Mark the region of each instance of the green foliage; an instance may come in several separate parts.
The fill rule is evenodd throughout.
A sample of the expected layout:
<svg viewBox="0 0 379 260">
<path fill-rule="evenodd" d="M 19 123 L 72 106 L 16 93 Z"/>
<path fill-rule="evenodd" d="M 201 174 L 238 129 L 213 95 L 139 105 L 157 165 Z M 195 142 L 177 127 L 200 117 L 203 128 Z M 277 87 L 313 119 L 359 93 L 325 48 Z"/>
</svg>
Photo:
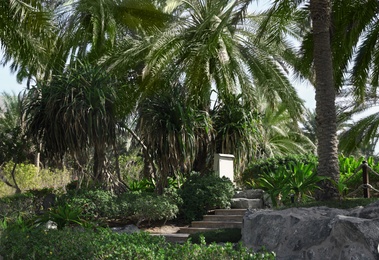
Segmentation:
<svg viewBox="0 0 379 260">
<path fill-rule="evenodd" d="M 50 211 L 46 212 L 44 216 L 40 219 L 39 218 L 38 222 L 46 223 L 49 219 L 57 224 L 57 228 L 61 230 L 62 229 L 68 225 L 73 224 L 78 225 L 82 225 L 85 221 L 81 218 L 82 214 L 82 209 L 76 206 L 71 206 L 67 204 L 63 205 L 58 205 L 58 206 L 51 209 Z"/>
<path fill-rule="evenodd" d="M 21 214 L 24 215 L 31 215 L 35 214 L 36 208 L 38 207 L 36 201 L 35 203 L 35 198 L 32 194 L 28 193 L 25 193 L 21 194 L 16 194 L 12 196 L 9 196 L 0 198 L 0 217 L 13 218 L 11 219 L 15 218 Z"/>
<path fill-rule="evenodd" d="M 167 220 L 175 218 L 179 210 L 178 206 L 171 201 L 169 197 L 164 196 L 160 196 L 153 193 L 142 193 L 137 199 L 133 208 L 135 209 L 134 217 L 138 218 L 138 222 L 141 222 L 143 220 L 148 220 L 149 222 L 153 220 L 160 220 L 164 219 Z"/>
<path fill-rule="evenodd" d="M 242 185 L 246 187 L 246 183 L 251 181 L 257 179 L 260 174 L 267 173 L 271 173 L 269 172 L 275 173 L 280 167 L 288 165 L 290 163 L 296 163 L 294 164 L 302 163 L 306 164 L 313 163 L 317 163 L 317 157 L 312 154 L 306 155 L 290 155 L 283 157 L 275 157 L 267 159 L 263 159 L 256 162 L 251 163 L 247 168 L 242 174 Z"/>
<path fill-rule="evenodd" d="M 38 170 L 33 164 L 27 164 L 21 163 L 16 166 L 15 175 L 16 181 L 18 185 L 22 191 L 29 190 L 39 190 L 46 187 L 51 188 L 57 189 L 65 185 L 69 182 L 71 177 L 69 172 L 67 171 L 54 170 L 54 171 L 47 169 Z M 10 182 L 13 182 L 11 175 L 14 163 L 11 161 L 4 165 L 2 173 Z M 2 182 L 0 182 L 0 197 L 7 196 L 14 194 L 14 189 L 13 189 Z"/>
<path fill-rule="evenodd" d="M 230 206 L 230 201 L 234 194 L 234 188 L 232 182 L 228 179 L 224 177 L 221 178 L 213 175 L 206 175 L 202 176 L 195 174 L 188 178 L 186 182 L 183 185 L 179 193 L 183 201 L 183 205 L 181 207 L 181 213 L 187 221 L 197 220 L 201 219 L 203 215 L 207 213 L 208 210 L 218 208 L 226 208 Z"/>
<path fill-rule="evenodd" d="M 346 157 L 340 154 L 339 158 L 340 172 L 340 177 L 339 181 L 335 184 L 341 196 L 346 196 L 350 192 L 352 192 L 359 188 L 359 187 L 363 182 L 362 172 L 356 170 L 359 168 L 363 161 L 367 161 L 369 167 L 377 173 L 379 169 L 379 164 L 375 164 L 373 156 L 366 159 L 362 157 L 358 158 L 358 159 L 352 156 Z M 369 172 L 369 181 L 374 187 L 378 187 L 379 181 L 379 176 L 376 175 Z M 363 194 L 361 192 L 356 194 Z"/>
<path fill-rule="evenodd" d="M 371 199 L 365 198 L 345 198 L 342 200 L 320 201 L 309 201 L 301 205 L 303 207 L 314 207 L 325 206 L 330 208 L 349 209 L 355 208 L 359 206 L 363 206 L 364 207 L 368 205 L 377 201 L 378 201 L 378 198 L 369 198 Z"/>
<path fill-rule="evenodd" d="M 69 192 L 59 199 L 61 206 L 66 204 L 80 208 L 83 210 L 83 217 L 88 220 L 94 220 L 98 221 L 116 218 L 127 218 L 135 220 L 139 223 L 143 221 L 167 220 L 175 218 L 179 210 L 180 199 L 175 191 L 169 190 L 162 195 L 158 195 L 152 192 L 127 192 L 119 195 L 118 197 L 105 190 L 79 190 Z"/>
<path fill-rule="evenodd" d="M 0 254 L 6 259 L 113 259 L 181 259 L 185 260 L 200 259 L 275 259 L 275 254 L 264 251 L 265 252 L 255 253 L 239 244 L 236 248 L 230 242 L 223 245 L 219 245 L 215 244 L 207 245 L 203 242 L 199 245 L 188 242 L 183 245 L 174 244 L 170 244 L 165 241 L 163 237 L 152 236 L 145 232 L 130 234 L 121 234 L 112 232 L 106 229 L 81 229 L 65 228 L 62 230 L 51 230 L 35 229 L 13 232 L 7 229 L 1 234 L 0 241 Z"/>
<path fill-rule="evenodd" d="M 141 174 L 143 171 L 143 160 L 142 156 L 135 155 L 137 154 L 135 153 L 134 153 L 130 155 L 120 155 L 119 158 L 120 170 L 123 180 L 136 180 L 140 179 Z"/>
<path fill-rule="evenodd" d="M 313 163 L 306 164 L 302 163 L 296 163 L 291 162 L 286 166 L 280 166 L 275 172 L 261 173 L 255 183 L 255 188 L 260 188 L 266 191 L 270 196 L 274 206 L 278 206 L 278 202 L 288 202 L 288 196 L 291 192 L 297 198 L 297 202 L 303 202 L 305 195 L 311 196 L 312 191 L 318 188 L 317 184 L 325 178 L 317 175 L 316 169 L 316 165 Z"/>
<path fill-rule="evenodd" d="M 168 190 L 162 195 L 158 195 L 154 193 L 150 192 L 142 192 L 124 193 L 118 200 L 118 204 L 120 209 L 120 213 L 128 214 L 131 218 L 136 220 L 138 224 L 144 221 L 149 221 L 163 220 L 167 221 L 176 217 L 179 211 L 179 205 L 181 204 L 181 200 L 178 196 L 175 190 Z"/>
<path fill-rule="evenodd" d="M 208 244 L 210 244 L 214 242 L 216 243 L 220 243 L 220 242 L 224 243 L 228 242 L 233 243 L 238 243 L 241 239 L 242 235 L 241 234 L 241 229 L 239 228 L 227 228 L 225 229 L 221 229 L 204 232 L 194 233 L 196 234 L 190 234 L 189 239 L 191 239 L 191 242 L 197 244 L 201 243 L 202 239 Z"/>
<path fill-rule="evenodd" d="M 92 190 L 82 189 L 80 190 L 74 190 L 68 192 L 59 199 L 59 204 L 63 206 L 67 204 L 67 205 L 74 206 L 81 209 L 84 216 L 88 219 L 93 220 L 97 220 L 101 218 L 111 218 L 118 214 L 118 208 L 116 204 L 116 198 L 111 192 L 100 189 Z"/>
<path fill-rule="evenodd" d="M 130 191 L 135 191 L 150 192 L 154 192 L 155 188 L 155 183 L 151 180 L 147 179 L 144 179 L 140 180 L 133 180 L 129 182 L 129 187 Z"/>
</svg>

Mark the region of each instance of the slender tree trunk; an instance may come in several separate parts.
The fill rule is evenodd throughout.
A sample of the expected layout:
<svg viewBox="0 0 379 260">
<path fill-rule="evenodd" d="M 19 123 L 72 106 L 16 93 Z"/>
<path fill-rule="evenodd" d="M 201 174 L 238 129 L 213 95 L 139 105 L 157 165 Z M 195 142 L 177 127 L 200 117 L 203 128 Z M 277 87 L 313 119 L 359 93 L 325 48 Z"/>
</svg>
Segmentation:
<svg viewBox="0 0 379 260">
<path fill-rule="evenodd" d="M 314 46 L 314 66 L 316 77 L 316 116 L 318 145 L 317 150 L 319 160 L 318 169 L 318 174 L 322 176 L 327 176 L 334 180 L 338 180 L 339 176 L 338 155 L 338 147 L 336 119 L 336 110 L 335 103 L 336 93 L 333 76 L 332 58 L 330 32 L 331 18 L 331 0 L 310 0 L 310 9 L 312 21 Z M 320 200 L 326 200 L 334 198 L 338 196 L 338 192 L 329 180 L 321 182 L 321 189 L 315 197 Z"/>
</svg>

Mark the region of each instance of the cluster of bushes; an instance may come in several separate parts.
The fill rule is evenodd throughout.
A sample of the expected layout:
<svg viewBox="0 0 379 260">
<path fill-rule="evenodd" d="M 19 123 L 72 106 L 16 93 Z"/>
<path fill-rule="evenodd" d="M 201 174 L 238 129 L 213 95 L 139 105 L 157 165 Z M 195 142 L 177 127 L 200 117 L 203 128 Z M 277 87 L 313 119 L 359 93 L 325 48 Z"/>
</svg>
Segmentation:
<svg viewBox="0 0 379 260">
<path fill-rule="evenodd" d="M 179 217 L 189 222 L 196 219 L 200 219 L 208 210 L 216 208 L 227 208 L 230 204 L 230 200 L 234 194 L 234 189 L 233 185 L 229 179 L 216 177 L 212 175 L 202 176 L 194 173 L 182 186 L 179 190 L 174 182 L 165 192 L 163 195 L 158 195 L 151 191 L 150 185 L 146 185 L 146 181 L 142 179 L 141 184 L 134 184 L 138 189 L 121 194 L 115 195 L 108 191 L 97 189 L 68 189 L 76 186 L 68 184 L 66 193 L 57 193 L 55 201 L 50 202 L 54 206 L 47 212 L 43 205 L 43 201 L 49 193 L 55 192 L 55 190 L 48 188 L 37 190 L 30 190 L 21 194 L 9 197 L 4 197 L 0 199 L 0 217 L 4 217 L 13 219 L 21 214 L 29 216 L 37 215 L 43 212 L 47 213 L 49 218 L 62 218 L 66 217 L 71 214 L 75 215 L 88 222 L 96 222 L 101 225 L 105 225 L 111 220 L 120 220 L 126 222 L 133 222 L 137 224 L 144 222 L 148 222 L 162 220 L 166 221 Z"/>
<path fill-rule="evenodd" d="M 189 221 L 205 213 L 210 209 L 228 206 L 234 193 L 233 185 L 230 180 L 210 175 L 204 176 L 193 174 L 178 190 L 176 185 L 171 185 L 163 195 L 155 195 L 145 181 L 135 184 L 136 190 L 117 195 L 104 190 L 76 189 L 54 195 L 56 199 L 48 210 L 42 206 L 44 199 L 55 190 L 51 189 L 31 190 L 15 196 L 0 198 L 0 255 L 7 259 L 178 259 L 275 259 L 275 253 L 261 252 L 255 253 L 240 244 L 236 245 L 241 235 L 240 230 L 222 230 L 215 233 L 193 235 L 188 242 L 182 245 L 167 243 L 163 237 L 152 236 L 144 232 L 129 234 L 112 232 L 108 227 L 110 220 L 132 221 L 138 224 L 144 221 L 166 220 L 181 216 Z M 46 229 L 49 220 L 57 224 L 57 229 Z M 221 246 L 210 242 L 229 241 Z"/>
<path fill-rule="evenodd" d="M 323 178 L 317 175 L 317 158 L 313 155 L 292 155 L 285 157 L 271 158 L 267 160 L 263 160 L 250 165 L 247 170 L 243 173 L 242 178 L 244 186 L 263 189 L 270 195 L 274 205 L 281 204 L 287 204 L 297 202 L 303 202 L 313 200 L 313 191 L 319 187 L 317 185 Z M 339 157 L 340 173 L 340 177 L 338 182 L 334 184 L 342 197 L 352 197 L 359 196 L 363 193 L 358 191 L 362 183 L 362 174 L 357 170 L 365 159 L 373 171 L 379 172 L 379 164 L 375 164 L 373 157 L 367 159 L 361 158 L 356 159 L 352 156 L 348 157 L 341 155 Z M 376 188 L 379 183 L 379 176 L 375 174 L 370 174 L 370 183 Z M 357 194 L 353 192 L 358 190 Z"/>
</svg>

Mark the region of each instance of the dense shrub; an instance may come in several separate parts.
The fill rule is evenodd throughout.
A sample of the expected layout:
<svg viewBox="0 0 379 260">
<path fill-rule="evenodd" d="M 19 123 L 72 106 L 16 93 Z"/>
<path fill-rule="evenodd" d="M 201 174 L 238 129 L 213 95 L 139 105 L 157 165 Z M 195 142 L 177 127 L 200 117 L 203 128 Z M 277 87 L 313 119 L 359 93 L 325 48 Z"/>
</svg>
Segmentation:
<svg viewBox="0 0 379 260">
<path fill-rule="evenodd" d="M 179 211 L 179 205 L 181 204 L 181 200 L 175 191 L 170 190 L 169 192 L 167 191 L 162 195 L 158 195 L 154 193 L 150 192 L 139 192 L 125 193 L 119 197 L 118 202 L 120 214 L 128 214 L 132 219 L 136 220 L 138 224 L 144 221 L 169 220 L 175 218 Z"/>
<path fill-rule="evenodd" d="M 73 190 L 69 191 L 64 195 L 60 197 L 59 202 L 60 205 L 66 205 L 66 204 L 77 207 L 82 209 L 83 215 L 92 220 L 102 218 L 111 218 L 118 215 L 119 211 L 118 207 L 116 203 L 116 197 L 109 191 L 104 190 L 100 189 L 81 189 L 79 190 Z"/>
<path fill-rule="evenodd" d="M 192 259 L 275 259 L 275 254 L 265 252 L 257 254 L 240 245 L 234 247 L 230 242 L 222 246 L 213 244 L 207 246 L 205 243 L 199 245 L 188 242 L 183 245 L 174 244 L 170 244 L 165 241 L 163 237 L 152 236 L 144 232 L 132 234 L 121 234 L 112 232 L 106 229 L 78 229 L 66 228 L 62 230 L 52 230 L 34 229 L 15 232 L 14 228 L 12 232 L 5 230 L 2 234 L 0 240 L 0 254 L 6 259 L 68 259 L 72 260 L 81 259 L 183 259 L 181 260 Z"/>
<path fill-rule="evenodd" d="M 288 165 L 292 163 L 296 164 L 301 163 L 307 164 L 312 163 L 317 164 L 317 157 L 311 153 L 307 155 L 290 155 L 283 157 L 275 157 L 266 159 L 262 159 L 258 161 L 251 163 L 247 168 L 242 174 L 242 181 L 241 185 L 246 187 L 247 183 L 251 183 L 251 181 L 257 179 L 260 174 L 272 172 L 276 172 L 280 167 Z"/>
<path fill-rule="evenodd" d="M 213 230 L 205 232 L 200 232 L 192 234 L 190 234 L 189 239 L 191 239 L 191 242 L 194 243 L 198 244 L 202 242 L 202 239 L 204 239 L 204 242 L 208 244 L 214 243 L 224 243 L 228 242 L 233 243 L 237 243 L 241 240 L 242 236 L 240 228 L 224 228 L 226 229 L 221 229 Z"/>
<path fill-rule="evenodd" d="M 205 213 L 209 210 L 217 208 L 229 208 L 231 200 L 234 194 L 234 188 L 232 182 L 228 178 L 211 175 L 199 176 L 201 175 L 191 175 L 183 185 L 179 193 L 183 201 L 183 205 L 181 207 L 181 213 L 187 221 L 200 220 Z"/>
</svg>

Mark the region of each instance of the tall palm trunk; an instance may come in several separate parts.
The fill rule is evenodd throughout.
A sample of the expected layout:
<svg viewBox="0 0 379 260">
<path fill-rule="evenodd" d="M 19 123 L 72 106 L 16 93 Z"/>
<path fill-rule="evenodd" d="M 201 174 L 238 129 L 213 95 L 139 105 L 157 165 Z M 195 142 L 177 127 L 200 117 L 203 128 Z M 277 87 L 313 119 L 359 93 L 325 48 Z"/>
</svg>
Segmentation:
<svg viewBox="0 0 379 260">
<path fill-rule="evenodd" d="M 339 176 L 338 155 L 338 145 L 336 119 L 336 110 L 335 103 L 336 93 L 334 85 L 330 34 L 331 4 L 331 0 L 310 0 L 310 9 L 313 26 L 314 52 L 314 63 L 316 78 L 316 112 L 318 147 L 317 151 L 319 159 L 318 170 L 319 175 L 329 177 L 334 180 L 337 180 Z M 337 196 L 336 190 L 330 181 L 322 181 L 321 188 L 317 195 L 317 199 L 322 200 L 330 199 Z"/>
</svg>

